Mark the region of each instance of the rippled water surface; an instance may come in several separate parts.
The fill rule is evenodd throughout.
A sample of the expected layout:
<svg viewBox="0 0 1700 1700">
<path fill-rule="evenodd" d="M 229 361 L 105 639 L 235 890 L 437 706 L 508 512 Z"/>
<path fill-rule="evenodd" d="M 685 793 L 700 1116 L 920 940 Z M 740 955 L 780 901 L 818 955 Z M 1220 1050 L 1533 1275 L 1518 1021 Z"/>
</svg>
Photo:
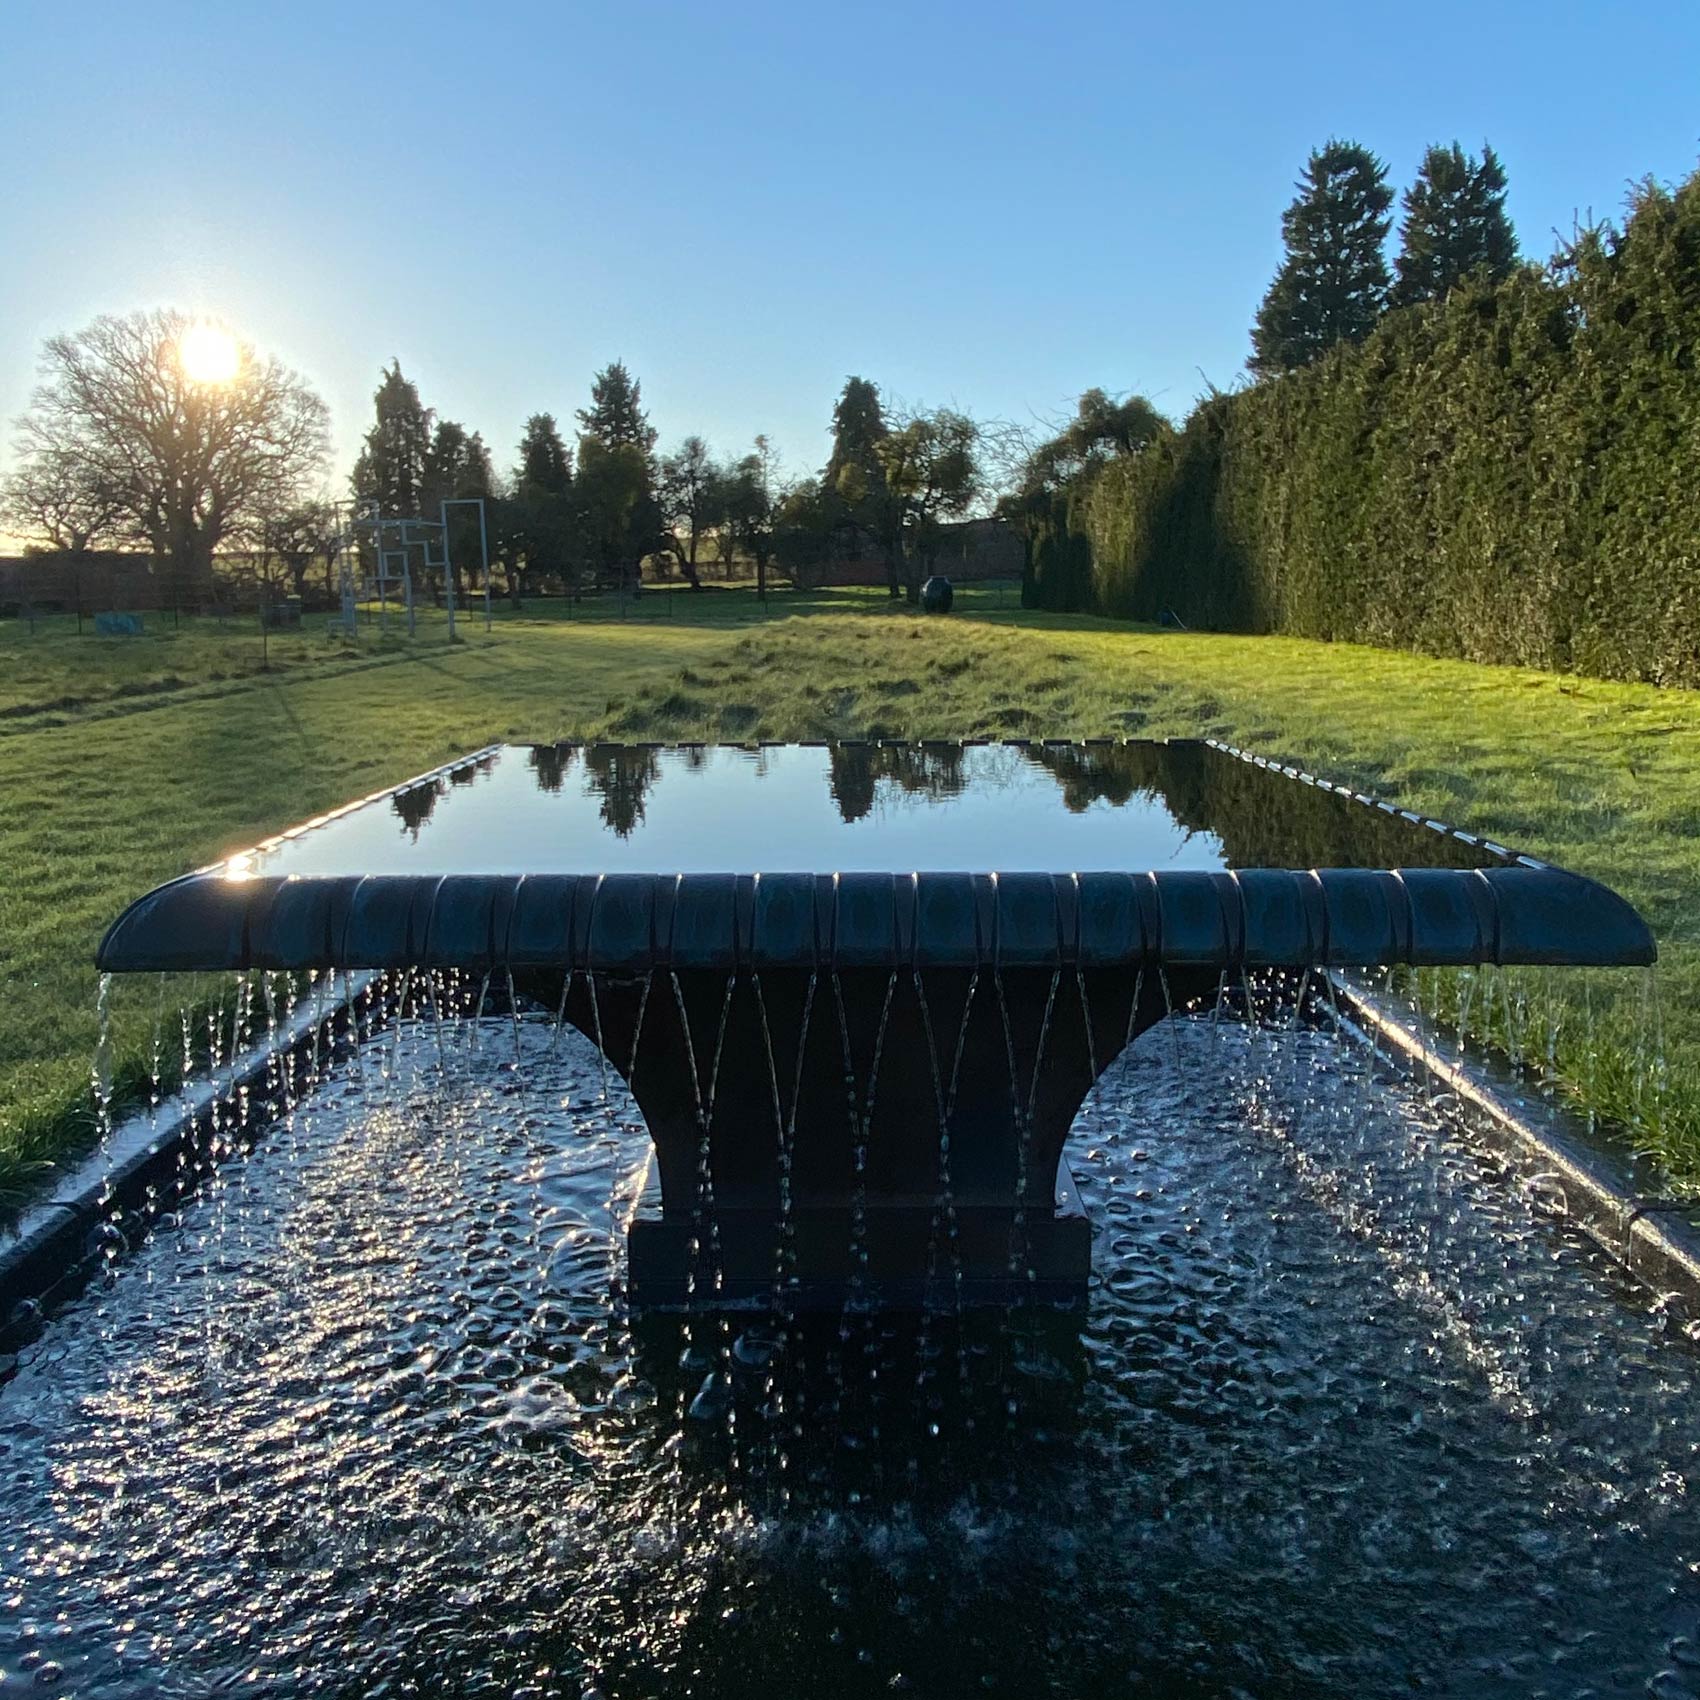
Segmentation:
<svg viewBox="0 0 1700 1700">
<path fill-rule="evenodd" d="M 609 1295 L 622 1256 L 614 1230 L 647 1148 L 635 1111 L 581 1041 L 490 1023 L 377 1039 L 47 1329 L 0 1392 L 0 1664 L 6 1682 L 79 1694 L 926 1695 L 1600 1695 L 1699 1690 L 1696 1350 L 1681 1332 L 1511 1184 L 1486 1174 L 1429 1107 L 1370 1081 L 1326 1039 L 1190 1021 L 1145 1036 L 1082 1111 L 1072 1155 L 1098 1234 L 1098 1282 L 1086 1321 L 833 1318 L 798 1327 L 629 1324 Z"/>
</svg>

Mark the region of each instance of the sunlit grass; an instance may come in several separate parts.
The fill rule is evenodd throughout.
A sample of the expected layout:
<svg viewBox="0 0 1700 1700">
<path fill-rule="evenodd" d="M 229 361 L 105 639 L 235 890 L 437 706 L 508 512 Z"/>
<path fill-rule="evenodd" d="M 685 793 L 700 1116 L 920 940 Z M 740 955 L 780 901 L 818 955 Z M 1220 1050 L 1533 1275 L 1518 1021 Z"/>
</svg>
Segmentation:
<svg viewBox="0 0 1700 1700">
<path fill-rule="evenodd" d="M 1607 881 L 1636 903 L 1659 934 L 1665 1068 L 1642 1040 L 1640 975 L 1546 976 L 1521 991 L 1528 1007 L 1559 1006 L 1558 1069 L 1568 1089 L 1640 1124 L 1639 1135 L 1685 1174 L 1700 1176 L 1700 695 L 1291 640 L 1158 632 L 1079 617 L 1026 615 L 991 591 L 970 594 L 950 619 L 920 619 L 871 591 L 772 595 L 766 616 L 751 592 L 672 593 L 567 618 L 561 605 L 498 611 L 491 634 L 468 612 L 452 649 L 435 610 L 413 644 L 363 628 L 357 647 L 329 643 L 321 632 L 271 640 L 273 671 L 261 674 L 256 634 L 203 628 L 135 643 L 0 626 L 0 1019 L 0 1185 L 16 1185 L 25 1166 L 66 1152 L 86 1130 L 87 1078 L 95 1031 L 92 954 L 104 925 L 139 891 L 308 815 L 495 739 L 930 736 L 1214 735 L 1346 780 Z M 115 1057 L 133 1084 L 151 1048 L 157 990 L 135 986 L 115 999 Z"/>
</svg>

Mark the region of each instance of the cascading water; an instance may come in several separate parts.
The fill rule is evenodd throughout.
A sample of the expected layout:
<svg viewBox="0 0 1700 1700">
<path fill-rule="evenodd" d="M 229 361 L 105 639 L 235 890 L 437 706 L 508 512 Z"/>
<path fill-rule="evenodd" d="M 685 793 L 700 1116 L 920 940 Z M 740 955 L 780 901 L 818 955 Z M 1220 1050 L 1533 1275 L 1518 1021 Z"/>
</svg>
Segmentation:
<svg viewBox="0 0 1700 1700">
<path fill-rule="evenodd" d="M 221 1137 L 243 1149 L 21 1353 L 0 1399 L 0 1669 L 81 1693 L 201 1692 L 245 1679 L 273 1692 L 712 1694 L 1057 1691 L 1297 1694 L 1687 1692 L 1700 1616 L 1686 1496 L 1696 1483 L 1695 1344 L 1562 1222 L 1483 1165 L 1421 1090 L 1392 1085 L 1366 1053 L 1297 1017 L 1292 990 L 1259 981 L 1137 1041 L 1085 1102 L 1071 1137 L 1081 1190 L 1101 1230 L 1094 1298 L 1083 1325 L 1042 1311 L 1009 1322 L 958 1312 L 944 1283 L 921 1316 L 818 1316 L 624 1321 L 609 1292 L 621 1213 L 648 1155 L 642 1122 L 588 1044 L 541 1009 L 476 1013 L 482 988 L 432 973 L 353 997 L 362 1037 L 260 1132 L 233 1106 Z M 724 1328 L 707 1370 L 691 1360 L 691 1330 Z M 723 1397 L 684 1415 L 711 1370 Z"/>
</svg>

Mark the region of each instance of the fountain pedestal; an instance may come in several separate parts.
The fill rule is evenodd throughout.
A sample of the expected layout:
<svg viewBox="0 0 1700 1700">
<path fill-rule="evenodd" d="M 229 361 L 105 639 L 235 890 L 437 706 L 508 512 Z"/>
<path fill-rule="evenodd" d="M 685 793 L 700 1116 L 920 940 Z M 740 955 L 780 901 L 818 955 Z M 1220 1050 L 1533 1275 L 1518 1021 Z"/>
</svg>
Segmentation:
<svg viewBox="0 0 1700 1700">
<path fill-rule="evenodd" d="M 765 1302 L 805 1309 L 863 1297 L 873 1306 L 1082 1301 L 1090 1270 L 1091 1230 L 1062 1153 L 1069 1129 L 1090 1086 L 1127 1043 L 1181 1003 L 1210 993 L 1215 973 L 1148 974 L 1061 967 L 780 969 L 752 972 L 668 968 L 630 975 L 578 974 L 565 989 L 564 1012 L 623 1073 L 645 1118 L 655 1150 L 648 1183 L 630 1222 L 629 1295 L 642 1306 Z"/>
<path fill-rule="evenodd" d="M 627 1296 L 639 1309 L 660 1310 L 752 1306 L 788 1311 L 837 1310 L 861 1302 L 871 1309 L 974 1308 L 1023 1304 L 1070 1305 L 1084 1301 L 1091 1268 L 1091 1226 L 1065 1159 L 1057 1164 L 1052 1205 L 1022 1212 L 985 1206 L 903 1206 L 873 1201 L 858 1224 L 853 1208 L 795 1210 L 787 1221 L 774 1210 L 720 1211 L 710 1225 L 689 1211 L 669 1215 L 662 1203 L 659 1164 L 652 1156 L 645 1185 L 628 1222 Z"/>
</svg>

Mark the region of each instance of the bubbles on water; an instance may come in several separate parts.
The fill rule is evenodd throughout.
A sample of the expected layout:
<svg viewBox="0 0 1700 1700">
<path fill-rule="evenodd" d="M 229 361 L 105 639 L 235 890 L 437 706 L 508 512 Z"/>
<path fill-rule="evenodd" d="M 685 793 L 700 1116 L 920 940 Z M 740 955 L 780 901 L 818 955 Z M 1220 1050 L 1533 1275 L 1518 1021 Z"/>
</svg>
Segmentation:
<svg viewBox="0 0 1700 1700">
<path fill-rule="evenodd" d="M 636 1110 L 588 1045 L 550 1020 L 474 1014 L 488 988 L 443 975 L 311 989 L 368 1038 L 237 1159 L 156 1223 L 151 1240 L 26 1350 L 0 1398 L 0 1669 L 59 1669 L 73 1693 L 205 1692 L 251 1680 L 274 1692 L 706 1694 L 1055 1692 L 1390 1693 L 1681 1693 L 1696 1671 L 1689 1495 L 1699 1437 L 1691 1344 L 1647 1315 L 1532 1189 L 1486 1175 L 1436 1104 L 1378 1084 L 1369 1061 L 1243 988 L 1136 1044 L 1083 1107 L 1070 1150 L 1097 1233 L 1095 1294 L 1086 1316 L 961 1314 L 942 1296 L 931 1314 L 628 1319 L 618 1308 L 619 1226 L 648 1153 Z M 948 1099 L 952 1033 L 938 1034 L 938 1090 Z M 229 1146 L 252 1136 L 237 1112 L 216 1133 Z"/>
</svg>

